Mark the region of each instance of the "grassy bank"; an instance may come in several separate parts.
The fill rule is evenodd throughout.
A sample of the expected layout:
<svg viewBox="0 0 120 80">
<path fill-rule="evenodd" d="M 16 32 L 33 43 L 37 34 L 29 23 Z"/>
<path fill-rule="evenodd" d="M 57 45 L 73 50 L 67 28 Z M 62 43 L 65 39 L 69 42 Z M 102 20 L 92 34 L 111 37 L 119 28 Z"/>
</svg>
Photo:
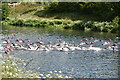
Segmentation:
<svg viewBox="0 0 120 80">
<path fill-rule="evenodd" d="M 75 21 L 68 20 L 70 21 L 56 19 L 50 20 L 46 20 L 40 19 L 42 20 L 38 19 L 40 20 L 30 20 L 32 19 L 24 20 L 20 19 L 16 20 L 8 20 L 3 22 L 3 23 L 7 23 L 7 24 L 16 26 L 20 26 L 23 27 L 21 26 L 32 27 L 53 27 L 58 28 L 71 29 L 84 30 L 88 30 L 102 32 L 106 32 L 119 33 L 119 31 L 120 27 L 118 23 L 119 21 L 119 17 L 116 17 L 113 21 L 109 22 L 104 22 L 90 21 L 83 21 L 79 20 Z"/>
<path fill-rule="evenodd" d="M 89 15 L 81 14 L 81 15 L 77 13 L 74 12 L 70 13 L 72 12 L 66 13 L 68 12 L 60 13 L 50 13 L 45 11 L 44 6 L 34 5 L 29 4 L 25 5 L 26 4 L 22 4 L 15 7 L 11 8 L 10 9 L 10 13 L 8 19 L 9 20 L 3 21 L 4 24 L 8 23 L 7 24 L 18 26 L 36 27 L 53 27 L 58 28 L 71 29 L 84 30 L 88 30 L 101 32 L 105 32 L 120 33 L 119 30 L 120 29 L 119 22 L 119 17 L 117 17 L 112 21 L 108 21 L 110 22 L 104 21 L 101 17 L 97 17 L 93 15 Z"/>
<path fill-rule="evenodd" d="M 90 21 L 100 21 L 104 20 L 100 17 L 92 15 L 80 14 L 79 14 L 75 12 L 67 12 L 55 13 L 51 12 L 53 13 L 47 12 L 44 8 L 44 6 L 34 5 L 29 4 L 25 5 L 26 4 L 22 4 L 15 7 L 11 8 L 10 7 L 10 11 L 9 18 L 14 19 L 25 19 L 23 20 L 34 19 L 40 20 L 43 19 L 47 19 L 52 20 L 54 19 L 58 19 L 62 20 L 60 19 L 68 20 L 77 21 L 75 20 Z"/>
</svg>

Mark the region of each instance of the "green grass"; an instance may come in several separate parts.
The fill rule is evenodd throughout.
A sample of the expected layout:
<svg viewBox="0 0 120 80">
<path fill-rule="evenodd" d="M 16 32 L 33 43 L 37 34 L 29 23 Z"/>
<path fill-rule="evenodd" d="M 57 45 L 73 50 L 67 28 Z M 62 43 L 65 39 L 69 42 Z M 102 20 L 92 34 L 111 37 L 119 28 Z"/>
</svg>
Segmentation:
<svg viewBox="0 0 120 80">
<path fill-rule="evenodd" d="M 31 5 L 26 5 L 22 4 L 18 6 L 13 8 L 10 8 L 10 13 L 9 17 L 15 19 L 26 19 L 24 20 L 29 19 L 39 19 L 37 20 L 42 19 L 47 19 L 51 20 L 56 19 L 70 20 L 74 21 L 78 20 L 87 21 L 99 21 L 104 20 L 100 18 L 100 17 L 92 15 L 87 15 L 73 12 L 69 13 L 71 12 L 67 13 L 68 12 L 59 13 L 51 13 L 44 10 L 44 6 L 34 5 L 29 4 Z"/>
<path fill-rule="evenodd" d="M 39 10 L 41 11 L 37 11 L 34 15 L 38 16 L 39 17 L 46 18 L 59 19 L 63 19 L 75 21 L 77 20 L 88 21 L 100 21 L 105 20 L 97 16 L 91 15 L 93 14 L 87 15 L 74 12 L 71 12 L 67 13 L 69 12 L 57 13 L 51 13 L 47 12 L 44 10 Z"/>
<path fill-rule="evenodd" d="M 17 7 L 10 8 L 10 12 L 9 17 L 15 19 L 30 19 L 38 17 L 36 16 L 37 17 L 33 16 L 34 12 L 38 11 L 42 9 L 42 7 L 37 5 L 30 5 L 32 4 L 28 5 L 23 4 L 16 6 Z"/>
</svg>

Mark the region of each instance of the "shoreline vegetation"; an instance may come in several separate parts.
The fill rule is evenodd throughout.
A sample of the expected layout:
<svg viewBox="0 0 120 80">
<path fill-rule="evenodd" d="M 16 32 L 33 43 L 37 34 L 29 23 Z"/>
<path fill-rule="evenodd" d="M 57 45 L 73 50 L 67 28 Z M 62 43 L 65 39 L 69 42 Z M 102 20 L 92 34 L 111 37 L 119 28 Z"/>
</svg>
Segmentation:
<svg viewBox="0 0 120 80">
<path fill-rule="evenodd" d="M 34 27 L 51 27 L 67 29 L 85 30 L 88 30 L 100 32 L 108 32 L 115 33 L 119 34 L 120 27 L 119 22 L 119 15 L 117 16 L 116 17 L 117 13 L 115 12 L 110 12 L 109 9 L 108 9 L 110 5 L 112 5 L 116 7 L 119 4 L 117 3 L 70 3 L 60 3 L 57 2 L 53 3 L 44 3 L 44 6 L 43 3 L 22 3 L 14 7 L 9 7 L 5 5 L 3 9 L 5 9 L 8 11 L 2 11 L 6 14 L 3 15 L 4 21 L 3 19 L 2 24 L 7 24 L 15 26 L 19 26 Z M 95 12 L 96 8 L 100 9 L 102 5 L 105 6 L 106 10 L 108 10 L 109 11 L 107 14 L 107 12 L 102 15 L 102 10 L 103 12 L 102 8 L 101 11 L 98 16 L 98 11 Z M 77 8 L 70 7 L 70 5 L 72 5 Z M 68 6 L 71 8 L 64 8 Z M 96 7 L 95 10 L 92 6 Z M 36 5 L 38 4 L 43 4 L 41 5 Z M 112 8 L 115 9 L 112 7 L 110 7 L 112 10 Z M 87 8 L 87 6 L 91 6 L 89 7 Z M 115 10 L 117 9 L 113 10 L 113 11 L 117 11 Z M 114 14 L 114 16 L 110 16 L 113 15 Z M 78 8 L 80 9 L 75 9 Z M 87 13 L 87 9 L 88 11 Z M 78 12 L 79 11 L 81 12 Z M 8 16 L 5 16 L 6 15 Z M 100 16 L 101 15 L 103 16 Z M 107 19 L 109 20 L 106 20 Z"/>
<path fill-rule="evenodd" d="M 59 28 L 68 29 L 83 30 L 88 30 L 100 32 L 108 32 L 115 33 L 119 33 L 120 28 L 118 23 L 119 21 L 119 17 L 116 17 L 113 21 L 109 22 L 106 21 L 106 22 L 89 21 L 80 21 L 82 20 L 72 21 L 58 20 L 53 19 L 55 20 L 30 20 L 32 19 L 24 20 L 20 19 L 14 20 L 7 20 L 2 22 L 3 24 L 7 24 L 15 26 L 19 26 L 23 27 L 21 26 L 32 27 L 50 27 Z"/>
</svg>

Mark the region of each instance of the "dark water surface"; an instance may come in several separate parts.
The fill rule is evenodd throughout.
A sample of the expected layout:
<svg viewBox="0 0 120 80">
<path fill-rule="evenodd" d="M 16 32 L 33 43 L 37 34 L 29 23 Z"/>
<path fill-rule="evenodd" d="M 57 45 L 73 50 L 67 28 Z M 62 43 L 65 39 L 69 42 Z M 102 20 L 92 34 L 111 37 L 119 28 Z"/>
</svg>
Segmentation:
<svg viewBox="0 0 120 80">
<path fill-rule="evenodd" d="M 33 72 L 44 73 L 49 73 L 49 71 L 62 71 L 62 75 L 67 75 L 72 77 L 83 78 L 117 78 L 118 76 L 118 52 L 114 52 L 110 50 L 100 51 L 95 51 L 81 50 L 77 50 L 68 52 L 56 51 L 51 51 L 47 52 L 43 51 L 32 51 L 18 50 L 14 50 L 10 55 L 18 57 L 27 62 L 28 61 L 30 61 L 28 65 L 24 68 L 27 70 L 32 70 Z M 95 32 L 85 31 L 87 32 L 72 30 L 55 29 L 51 28 L 43 28 L 25 27 L 20 27 L 8 26 L 4 26 L 2 29 L 3 31 L 1 35 L 5 37 L 13 34 L 17 34 L 16 38 L 29 39 L 33 42 L 37 41 L 37 38 L 42 38 L 42 40 L 46 43 L 50 41 L 52 41 L 52 43 L 57 42 L 58 39 L 60 39 L 64 41 L 69 42 L 73 40 L 77 43 L 82 39 L 85 38 L 89 38 L 93 37 L 94 42 L 95 40 L 99 40 L 108 41 L 109 39 L 113 39 L 114 41 L 115 35 L 116 34 L 107 33 Z"/>
</svg>

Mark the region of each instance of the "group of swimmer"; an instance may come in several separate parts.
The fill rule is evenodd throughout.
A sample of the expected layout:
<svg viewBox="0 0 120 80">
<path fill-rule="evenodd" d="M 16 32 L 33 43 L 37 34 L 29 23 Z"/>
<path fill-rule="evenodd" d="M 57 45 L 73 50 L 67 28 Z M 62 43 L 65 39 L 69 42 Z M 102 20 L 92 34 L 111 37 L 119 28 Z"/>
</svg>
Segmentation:
<svg viewBox="0 0 120 80">
<path fill-rule="evenodd" d="M 7 54 L 9 54 L 12 52 L 10 51 L 17 50 L 28 50 L 43 51 L 65 51 L 63 52 L 78 50 L 90 50 L 95 51 L 108 50 L 112 50 L 114 53 L 114 51 L 118 51 L 118 42 L 115 42 L 112 40 L 111 39 L 107 40 L 94 39 L 93 37 L 89 39 L 88 38 L 84 38 L 80 39 L 77 43 L 73 40 L 72 41 L 68 41 L 68 42 L 61 39 L 57 39 L 56 42 L 54 42 L 50 41 L 46 43 L 42 40 L 43 39 L 38 37 L 36 41 L 34 41 L 34 42 L 29 39 L 16 38 L 17 34 L 13 34 L 8 36 L 7 36 L 2 39 L 4 48 L 4 52 Z"/>
</svg>

